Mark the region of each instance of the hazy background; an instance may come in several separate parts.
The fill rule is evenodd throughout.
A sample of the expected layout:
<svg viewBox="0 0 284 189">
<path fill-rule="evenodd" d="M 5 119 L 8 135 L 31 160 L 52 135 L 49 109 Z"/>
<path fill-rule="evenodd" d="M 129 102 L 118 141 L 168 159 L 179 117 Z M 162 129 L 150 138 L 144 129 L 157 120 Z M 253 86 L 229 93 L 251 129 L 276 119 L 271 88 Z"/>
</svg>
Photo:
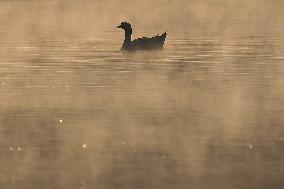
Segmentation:
<svg viewBox="0 0 284 189">
<path fill-rule="evenodd" d="M 284 69 L 283 65 L 284 57 L 284 1 L 276 0 L 153 0 L 143 1 L 125 0 L 77 1 L 73 0 L 49 1 L 0 0 L 0 188 L 11 189 L 25 188 L 30 189 L 65 189 L 69 188 L 96 189 L 120 189 L 159 188 L 163 189 L 244 188 L 254 189 L 283 188 L 284 166 Z M 163 51 L 126 53 L 119 50 L 124 36 L 123 32 L 115 27 L 123 21 L 130 21 L 134 30 L 134 37 L 149 36 L 168 31 L 168 35 Z"/>
<path fill-rule="evenodd" d="M 25 1 L 17 0 L 9 1 L 1 0 L 0 16 L 1 22 L 1 31 L 7 34 L 12 34 L 35 35 L 48 33 L 57 36 L 72 37 L 93 36 L 100 34 L 104 31 L 111 31 L 123 20 L 131 22 L 137 29 L 152 30 L 150 31 L 155 32 L 166 29 L 170 31 L 182 30 L 186 34 L 192 32 L 208 34 L 213 34 L 221 36 L 225 34 L 239 32 L 247 34 L 256 31 L 260 34 L 266 34 L 269 29 L 274 28 L 277 24 L 277 34 L 280 34 L 283 28 L 283 2 L 279 0 L 232 0 L 228 1 L 222 0 L 205 0 L 201 1 L 197 0 L 157 0 L 151 1 L 143 0 L 139 1 L 127 0 L 110 1 L 112 0 L 98 1 L 87 0 L 81 1 L 58 1 L 54 0 L 46 1 L 33 0 Z"/>
</svg>

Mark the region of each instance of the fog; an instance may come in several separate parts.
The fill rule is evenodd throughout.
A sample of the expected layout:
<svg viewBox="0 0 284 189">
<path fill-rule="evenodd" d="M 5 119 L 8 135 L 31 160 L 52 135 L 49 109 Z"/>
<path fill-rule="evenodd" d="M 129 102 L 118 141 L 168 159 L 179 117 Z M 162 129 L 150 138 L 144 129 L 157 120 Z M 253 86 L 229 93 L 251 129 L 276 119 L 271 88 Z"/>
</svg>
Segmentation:
<svg viewBox="0 0 284 189">
<path fill-rule="evenodd" d="M 256 30 L 260 33 L 265 33 L 263 25 L 268 25 L 269 28 L 283 23 L 283 2 L 275 0 L 233 0 L 229 1 L 221 0 L 167 0 L 139 1 L 127 0 L 109 1 L 111 0 L 97 1 L 86 0 L 84 1 L 76 1 L 72 0 L 68 1 L 39 1 L 37 0 L 23 1 L 18 0 L 6 1 L 1 0 L 0 14 L 1 32 L 7 32 L 6 35 L 16 34 L 32 35 L 49 34 L 67 37 L 86 36 L 93 36 L 104 31 L 113 31 L 118 24 L 122 21 L 130 21 L 135 27 L 136 31 L 150 29 L 155 32 L 163 30 L 176 31 L 182 30 L 186 33 L 188 32 L 213 33 L 220 35 L 225 33 L 242 32 L 253 32 L 250 30 Z M 281 32 L 282 26 L 277 32 Z M 245 24 L 246 30 L 242 29 Z"/>
<path fill-rule="evenodd" d="M 1 0 L 0 14 L 0 187 L 10 189 L 26 188 L 33 189 L 65 189 L 69 188 L 96 189 L 131 189 L 150 188 L 157 189 L 250 188 L 254 189 L 283 188 L 284 152 L 284 118 L 284 69 L 283 64 L 284 40 L 284 2 L 279 0 L 143 0 L 138 1 L 130 0 L 45 0 Z M 167 30 L 168 34 L 163 51 L 124 52 L 119 50 L 125 33 L 115 27 L 123 21 L 130 22 L 134 30 L 133 37 L 152 36 Z"/>
</svg>

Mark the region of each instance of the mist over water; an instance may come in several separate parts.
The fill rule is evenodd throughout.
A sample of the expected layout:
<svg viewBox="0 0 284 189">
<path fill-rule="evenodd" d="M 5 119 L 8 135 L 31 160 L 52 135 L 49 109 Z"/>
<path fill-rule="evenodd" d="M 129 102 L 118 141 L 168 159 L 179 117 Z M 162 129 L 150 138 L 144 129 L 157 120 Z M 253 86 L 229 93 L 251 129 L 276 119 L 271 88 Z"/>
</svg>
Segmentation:
<svg viewBox="0 0 284 189">
<path fill-rule="evenodd" d="M 210 0 L 200 1 L 196 0 L 114 1 L 38 1 L 2 0 L 0 10 L 0 188 L 15 189 L 21 188 L 62 189 L 73 188 L 92 189 L 131 188 L 192 189 L 215 188 L 221 189 L 234 188 L 283 188 L 284 148 L 284 73 L 284 29 L 283 2 L 275 0 L 238 0 L 224 1 Z M 163 51 L 124 52 L 119 50 L 123 41 L 124 33 L 115 27 L 123 21 L 129 21 L 134 29 L 133 37 L 153 36 L 168 30 L 168 34 Z"/>
</svg>

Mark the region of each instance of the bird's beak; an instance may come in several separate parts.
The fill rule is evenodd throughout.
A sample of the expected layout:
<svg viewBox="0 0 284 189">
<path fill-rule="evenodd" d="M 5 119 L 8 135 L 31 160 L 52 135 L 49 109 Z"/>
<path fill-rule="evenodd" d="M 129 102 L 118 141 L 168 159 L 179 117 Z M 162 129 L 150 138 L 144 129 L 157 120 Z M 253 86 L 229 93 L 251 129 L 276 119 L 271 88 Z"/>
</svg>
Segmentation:
<svg viewBox="0 0 284 189">
<path fill-rule="evenodd" d="M 118 26 L 116 27 L 118 28 L 122 28 L 122 26 L 120 25 Z"/>
</svg>

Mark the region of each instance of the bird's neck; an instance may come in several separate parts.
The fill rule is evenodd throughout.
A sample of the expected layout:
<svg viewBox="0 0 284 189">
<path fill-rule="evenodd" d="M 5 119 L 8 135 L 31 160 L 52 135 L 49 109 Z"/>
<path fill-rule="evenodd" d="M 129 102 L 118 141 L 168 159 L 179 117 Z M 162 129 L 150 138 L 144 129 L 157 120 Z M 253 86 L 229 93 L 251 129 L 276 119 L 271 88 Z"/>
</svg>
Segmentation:
<svg viewBox="0 0 284 189">
<path fill-rule="evenodd" d="M 125 37 L 123 47 L 127 47 L 126 48 L 130 46 L 131 42 L 131 39 L 132 31 L 127 31 L 126 29 L 125 33 Z"/>
<path fill-rule="evenodd" d="M 125 31 L 125 34 L 124 43 L 129 43 L 130 45 L 131 41 L 131 33 L 127 31 Z"/>
</svg>

